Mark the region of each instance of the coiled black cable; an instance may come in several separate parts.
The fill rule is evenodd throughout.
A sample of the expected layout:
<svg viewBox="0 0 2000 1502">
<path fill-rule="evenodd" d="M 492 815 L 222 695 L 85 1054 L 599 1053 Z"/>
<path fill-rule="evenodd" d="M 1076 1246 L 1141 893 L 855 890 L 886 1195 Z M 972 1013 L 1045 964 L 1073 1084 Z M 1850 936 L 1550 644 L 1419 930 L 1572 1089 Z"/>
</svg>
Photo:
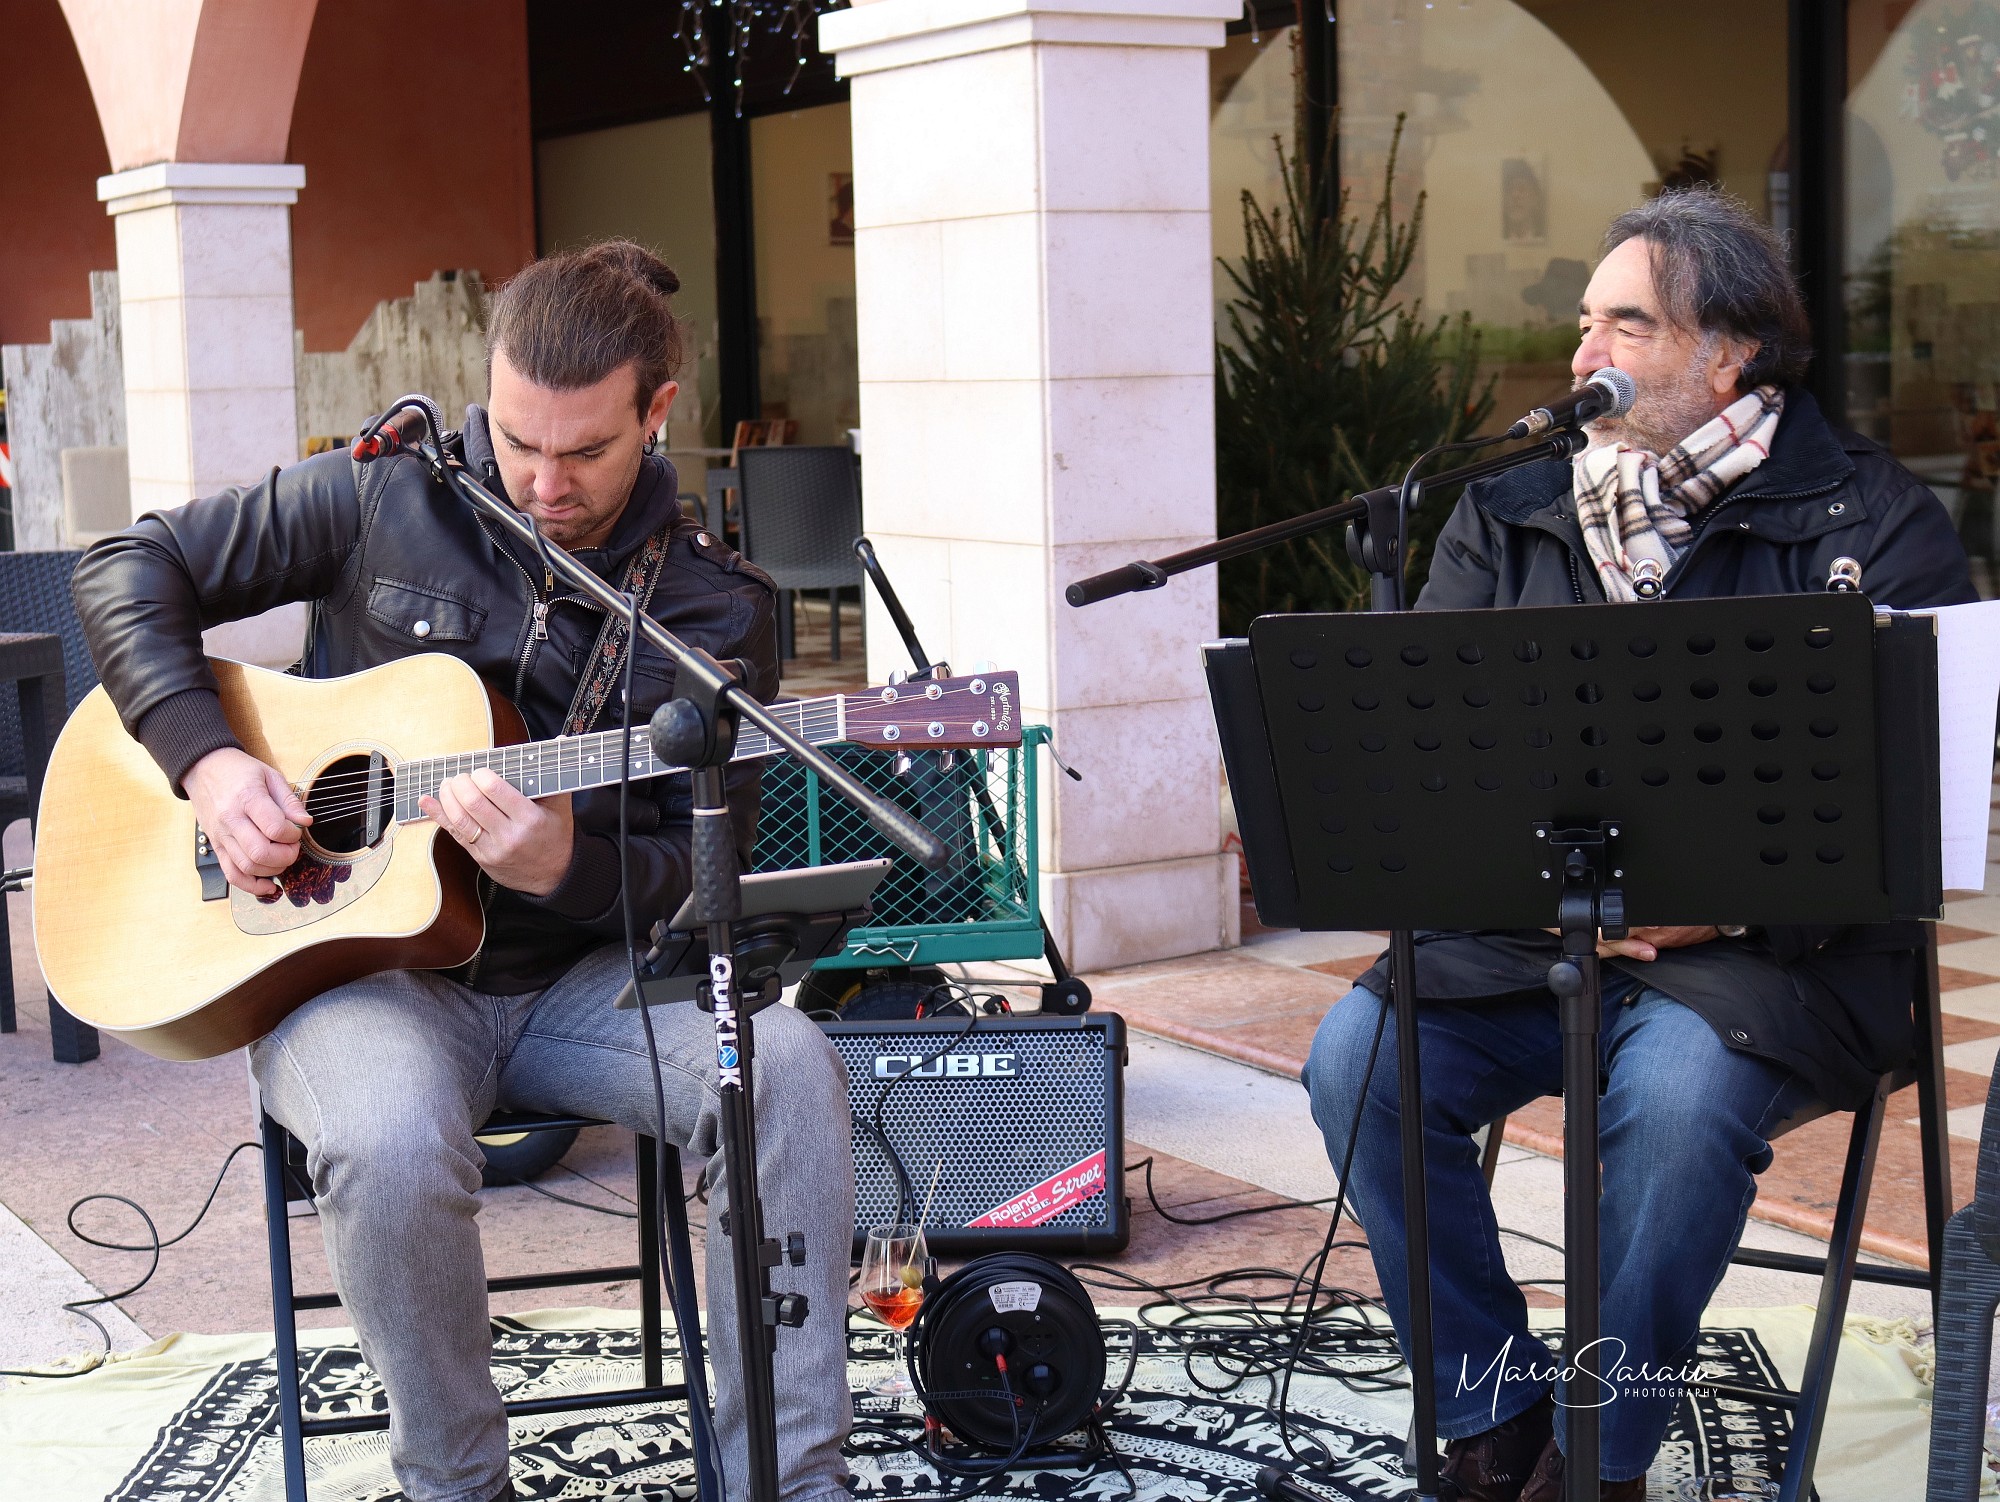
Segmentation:
<svg viewBox="0 0 2000 1502">
<path fill-rule="evenodd" d="M 246 1150 L 261 1150 L 261 1144 L 246 1140 L 230 1148 L 201 1205 L 187 1225 L 173 1237 L 161 1238 L 157 1224 L 143 1206 L 125 1195 L 99 1192 L 81 1197 L 69 1206 L 65 1219 L 70 1233 L 85 1244 L 105 1250 L 150 1253 L 148 1269 L 131 1285 L 119 1291 L 65 1303 L 60 1307 L 89 1321 L 102 1337 L 103 1349 L 86 1365 L 73 1370 L 0 1369 L 0 1376 L 54 1380 L 73 1378 L 99 1369 L 111 1354 L 114 1344 L 109 1328 L 89 1310 L 97 1306 L 113 1303 L 136 1294 L 146 1286 L 158 1270 L 163 1250 L 186 1239 L 203 1222 L 236 1158 Z M 84 1206 L 100 1201 L 121 1204 L 137 1214 L 150 1235 L 146 1243 L 125 1243 L 96 1238 L 78 1228 L 75 1217 Z"/>
</svg>

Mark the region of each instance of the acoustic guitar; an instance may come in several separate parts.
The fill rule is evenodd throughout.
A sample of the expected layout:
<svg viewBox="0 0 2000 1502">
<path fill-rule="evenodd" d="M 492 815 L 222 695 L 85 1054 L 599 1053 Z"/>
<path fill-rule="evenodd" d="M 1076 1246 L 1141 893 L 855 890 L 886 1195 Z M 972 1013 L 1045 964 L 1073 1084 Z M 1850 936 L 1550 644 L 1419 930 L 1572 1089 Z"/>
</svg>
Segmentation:
<svg viewBox="0 0 2000 1502">
<path fill-rule="evenodd" d="M 284 773 L 313 815 L 298 861 L 278 878 L 281 892 L 264 900 L 228 885 L 188 802 L 172 791 L 146 751 L 126 733 L 101 686 L 79 703 L 52 751 L 38 817 L 34 902 L 36 946 L 51 993 L 76 1017 L 165 1059 L 207 1058 L 254 1041 L 310 997 L 364 975 L 399 968 L 450 968 L 471 959 L 485 939 L 472 858 L 419 812 L 418 801 L 455 775 L 487 766 L 531 798 L 617 783 L 621 730 L 528 743 L 520 714 L 456 657 L 427 653 L 336 680 L 310 680 L 224 660 L 212 660 L 226 716 L 246 750 Z M 1008 672 L 908 684 L 771 706 L 773 714 L 815 745 L 843 741 L 888 750 L 951 749 L 1019 745 L 1018 678 Z M 641 724 L 633 731 L 629 773 L 634 780 L 666 774 Z M 736 736 L 736 759 L 767 757 L 782 749 L 747 725 Z"/>
</svg>

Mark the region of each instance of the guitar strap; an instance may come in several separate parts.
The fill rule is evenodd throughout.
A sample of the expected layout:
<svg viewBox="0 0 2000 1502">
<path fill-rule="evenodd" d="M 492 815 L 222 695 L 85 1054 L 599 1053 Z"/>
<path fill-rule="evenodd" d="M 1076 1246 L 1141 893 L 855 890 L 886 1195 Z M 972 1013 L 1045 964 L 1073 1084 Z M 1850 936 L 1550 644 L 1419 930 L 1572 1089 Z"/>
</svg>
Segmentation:
<svg viewBox="0 0 2000 1502">
<path fill-rule="evenodd" d="M 602 714 L 603 708 L 622 679 L 625 653 L 629 646 L 630 622 L 625 611 L 609 611 L 587 661 L 589 666 L 581 678 L 566 717 L 564 735 L 581 735 L 591 731 Z M 628 564 L 620 588 L 626 594 L 636 597 L 641 615 L 649 611 L 650 601 L 665 570 L 673 532 L 681 523 L 679 517 L 671 517 L 644 541 Z"/>
</svg>

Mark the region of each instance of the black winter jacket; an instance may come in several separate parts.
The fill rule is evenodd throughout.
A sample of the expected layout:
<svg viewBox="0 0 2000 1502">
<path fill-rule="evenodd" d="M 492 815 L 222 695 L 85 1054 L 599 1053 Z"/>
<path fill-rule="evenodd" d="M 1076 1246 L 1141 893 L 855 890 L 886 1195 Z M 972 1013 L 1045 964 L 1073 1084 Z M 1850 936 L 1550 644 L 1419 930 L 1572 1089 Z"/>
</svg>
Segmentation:
<svg viewBox="0 0 2000 1502">
<path fill-rule="evenodd" d="M 75 570 L 73 591 L 100 677 L 126 727 L 152 754 L 173 786 L 203 754 L 237 742 L 223 717 L 198 631 L 290 602 L 314 601 L 314 627 L 304 670 L 316 677 L 348 674 L 416 653 L 448 651 L 519 707 L 533 739 L 556 737 L 605 616 L 599 605 L 548 580 L 536 554 L 430 480 L 418 460 L 404 454 L 361 467 L 336 452 L 269 473 L 261 482 L 143 517 L 127 531 L 94 545 Z M 752 691 L 768 702 L 778 685 L 772 581 L 681 514 L 672 465 L 648 455 L 607 545 L 575 556 L 616 585 L 637 546 L 669 519 L 680 518 L 650 613 L 682 638 L 720 659 L 745 658 L 758 669 Z M 510 995 L 546 986 L 591 948 L 623 937 L 616 786 L 573 794 L 576 849 L 558 888 L 541 899 L 480 883 L 487 907 L 486 945 L 461 975 L 486 992 Z M 630 819 L 635 913 L 643 926 L 676 907 L 689 891 L 691 795 L 684 775 L 632 784 Z M 642 644 L 634 675 L 634 719 L 641 724 L 672 691 L 673 669 L 652 647 Z M 504 495 L 483 410 L 471 407 L 459 445 L 468 469 L 492 491 Z M 747 855 L 756 817 L 757 766 L 739 761 L 726 779 L 740 846 Z M 623 708 L 615 692 L 598 727 L 615 727 Z M 536 604 L 546 603 L 546 638 L 535 635 Z"/>
<path fill-rule="evenodd" d="M 1871 440 L 1830 428 L 1808 392 L 1789 389 L 1771 456 L 1699 518 L 1689 547 L 1665 578 L 1666 597 L 1723 597 L 1821 590 L 1834 559 L 1849 556 L 1862 564 L 1862 589 L 1876 605 L 1908 609 L 1972 601 L 1967 561 L 1944 507 L 1920 481 Z M 1909 1060 L 1913 1045 L 1911 1005 L 1916 924 L 1782 928 L 1662 953 L 1655 962 L 1607 961 L 1700 1013 L 1727 1045 L 1769 1058 L 1803 1078 L 1828 1103 L 1847 1109 L 1865 1102 L 1876 1076 Z M 1442 532 L 1417 609 L 1450 609 L 1604 603 L 1576 518 L 1568 462 L 1549 461 L 1469 487 Z M 1469 999 L 1543 990 L 1558 941 L 1541 931 L 1496 933 L 1422 932 L 1417 937 L 1417 989 L 1423 999 Z M 1378 995 L 1387 992 L 1386 959 L 1361 978 Z"/>
</svg>

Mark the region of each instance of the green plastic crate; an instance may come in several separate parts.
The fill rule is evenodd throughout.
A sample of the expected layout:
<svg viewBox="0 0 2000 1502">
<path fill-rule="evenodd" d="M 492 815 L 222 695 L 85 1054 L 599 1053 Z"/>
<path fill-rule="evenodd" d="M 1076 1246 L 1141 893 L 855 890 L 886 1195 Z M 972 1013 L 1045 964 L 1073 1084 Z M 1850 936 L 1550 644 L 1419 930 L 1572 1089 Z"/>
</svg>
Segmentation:
<svg viewBox="0 0 2000 1502">
<path fill-rule="evenodd" d="M 942 768 L 938 751 L 913 751 L 910 774 L 895 775 L 895 755 L 846 745 L 826 748 L 831 757 L 873 790 L 906 808 L 943 839 L 951 855 L 943 871 L 930 873 L 895 847 L 814 773 L 788 756 L 765 763 L 754 870 L 783 870 L 890 856 L 896 863 L 873 896 L 874 922 L 851 930 L 843 954 L 818 962 L 817 969 L 849 969 L 1040 957 L 1043 951 L 1037 876 L 1038 852 L 1035 817 L 1039 747 L 1048 739 L 1045 727 L 1027 726 L 1021 747 L 956 752 L 951 768 Z M 982 810 L 974 787 L 985 787 L 993 816 Z"/>
</svg>

